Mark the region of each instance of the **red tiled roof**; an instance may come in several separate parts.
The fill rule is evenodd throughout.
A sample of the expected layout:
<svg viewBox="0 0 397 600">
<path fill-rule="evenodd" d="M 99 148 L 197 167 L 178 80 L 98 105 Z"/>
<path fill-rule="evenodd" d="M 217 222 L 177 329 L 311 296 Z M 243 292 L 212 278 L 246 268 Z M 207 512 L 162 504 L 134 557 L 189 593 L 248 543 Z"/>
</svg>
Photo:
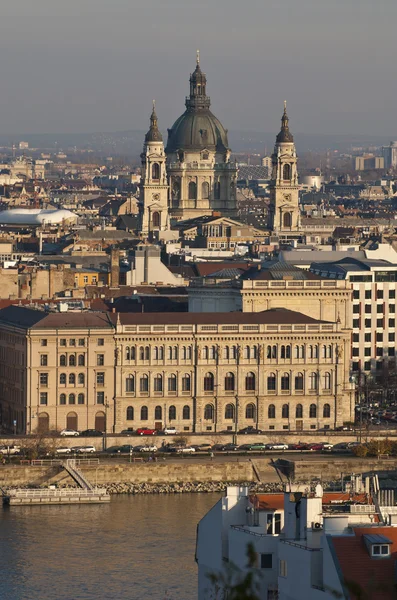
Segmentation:
<svg viewBox="0 0 397 600">
<path fill-rule="evenodd" d="M 284 496 L 283 492 L 278 494 L 254 494 L 249 497 L 250 502 L 259 510 L 277 510 L 284 509 Z"/>
<path fill-rule="evenodd" d="M 352 496 L 347 492 L 324 492 L 322 500 L 322 505 L 327 504 L 338 503 L 336 504 L 347 502 L 355 503 L 360 504 L 368 504 L 368 499 L 366 494 L 356 494 Z"/>
<path fill-rule="evenodd" d="M 372 600 L 395 600 L 397 596 L 395 580 L 394 567 L 397 556 L 397 527 L 356 527 L 354 531 L 354 536 L 333 536 L 329 541 L 335 552 L 341 574 L 349 592 L 351 600 L 360 600 L 360 598 L 368 597 Z M 390 557 L 384 558 L 371 558 L 362 537 L 366 534 L 373 535 L 382 535 L 391 540 L 392 544 Z M 361 597 L 358 590 L 357 586 L 361 587 Z"/>
</svg>

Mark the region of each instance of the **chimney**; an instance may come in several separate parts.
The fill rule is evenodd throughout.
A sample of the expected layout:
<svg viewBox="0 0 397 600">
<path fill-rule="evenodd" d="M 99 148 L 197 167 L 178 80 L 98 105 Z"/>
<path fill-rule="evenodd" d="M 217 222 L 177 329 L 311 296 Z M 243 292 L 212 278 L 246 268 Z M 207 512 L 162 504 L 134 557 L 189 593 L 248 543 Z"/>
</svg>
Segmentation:
<svg viewBox="0 0 397 600">
<path fill-rule="evenodd" d="M 120 258 L 119 254 L 119 250 L 115 248 L 112 248 L 111 251 L 110 277 L 110 287 L 119 288 L 119 281 L 120 269 L 119 262 Z"/>
</svg>

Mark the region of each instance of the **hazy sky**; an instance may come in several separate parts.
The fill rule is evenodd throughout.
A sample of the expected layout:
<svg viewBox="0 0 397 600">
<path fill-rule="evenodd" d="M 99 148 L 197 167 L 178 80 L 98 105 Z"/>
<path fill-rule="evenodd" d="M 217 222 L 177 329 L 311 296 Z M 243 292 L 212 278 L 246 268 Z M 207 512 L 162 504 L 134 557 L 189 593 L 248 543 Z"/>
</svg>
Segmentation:
<svg viewBox="0 0 397 600">
<path fill-rule="evenodd" d="M 189 74 L 194 69 L 196 48 L 200 48 L 201 64 L 207 76 L 213 111 L 228 129 L 274 131 L 278 130 L 283 101 L 287 98 L 292 131 L 311 133 L 365 133 L 397 139 L 396 17 L 397 0 L 13 0 L 2 4 L 0 23 L 0 133 L 50 133 L 112 131 L 128 129 L 146 129 L 152 100 L 156 98 L 160 127 L 165 130 L 183 112 Z"/>
</svg>

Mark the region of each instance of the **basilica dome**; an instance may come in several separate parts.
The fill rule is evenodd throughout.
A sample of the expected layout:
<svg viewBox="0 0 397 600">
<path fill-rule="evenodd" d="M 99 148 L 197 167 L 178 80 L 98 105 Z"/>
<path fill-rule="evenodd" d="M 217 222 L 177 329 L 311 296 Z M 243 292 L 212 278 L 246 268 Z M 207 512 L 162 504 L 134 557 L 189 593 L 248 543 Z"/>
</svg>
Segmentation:
<svg viewBox="0 0 397 600">
<path fill-rule="evenodd" d="M 206 94 L 206 76 L 201 70 L 199 62 L 197 61 L 196 69 L 190 77 L 190 96 L 186 98 L 186 111 L 177 119 L 172 128 L 168 130 L 168 140 L 166 149 L 166 153 L 175 152 L 179 150 L 202 150 L 206 149 L 220 152 L 224 152 L 228 150 L 228 144 L 227 131 L 216 117 L 210 112 L 210 99 Z"/>
</svg>

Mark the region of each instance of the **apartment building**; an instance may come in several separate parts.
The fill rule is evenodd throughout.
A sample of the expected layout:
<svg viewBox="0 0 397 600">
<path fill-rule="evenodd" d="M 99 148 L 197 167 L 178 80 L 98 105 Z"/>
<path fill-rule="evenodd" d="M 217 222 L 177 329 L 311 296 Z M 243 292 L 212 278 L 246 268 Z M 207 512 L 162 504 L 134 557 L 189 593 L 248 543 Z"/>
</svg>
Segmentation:
<svg viewBox="0 0 397 600">
<path fill-rule="evenodd" d="M 248 425 L 271 431 L 308 430 L 338 426 L 351 419 L 354 412 L 353 386 L 349 381 L 350 330 L 337 323 L 318 320 L 301 313 L 280 308 L 256 313 L 231 312 L 227 313 L 52 313 L 20 307 L 11 306 L 0 311 L 0 401 L 2 424 L 10 428 L 16 420 L 17 431 L 35 431 L 39 422 L 44 428 L 61 429 L 66 426 L 78 429 L 94 428 L 117 432 L 127 427 L 149 426 L 159 429 L 172 423 L 180 431 L 212 432 L 236 431 Z"/>
<path fill-rule="evenodd" d="M 396 300 L 397 278 L 397 264 L 385 260 L 367 259 L 359 259 L 347 257 L 339 261 L 323 263 L 319 262 L 312 264 L 310 270 L 314 273 L 333 280 L 343 280 L 349 283 L 353 290 L 352 321 L 352 347 L 351 351 L 352 371 L 382 376 L 385 368 L 391 361 L 395 365 L 396 355 Z"/>
</svg>

